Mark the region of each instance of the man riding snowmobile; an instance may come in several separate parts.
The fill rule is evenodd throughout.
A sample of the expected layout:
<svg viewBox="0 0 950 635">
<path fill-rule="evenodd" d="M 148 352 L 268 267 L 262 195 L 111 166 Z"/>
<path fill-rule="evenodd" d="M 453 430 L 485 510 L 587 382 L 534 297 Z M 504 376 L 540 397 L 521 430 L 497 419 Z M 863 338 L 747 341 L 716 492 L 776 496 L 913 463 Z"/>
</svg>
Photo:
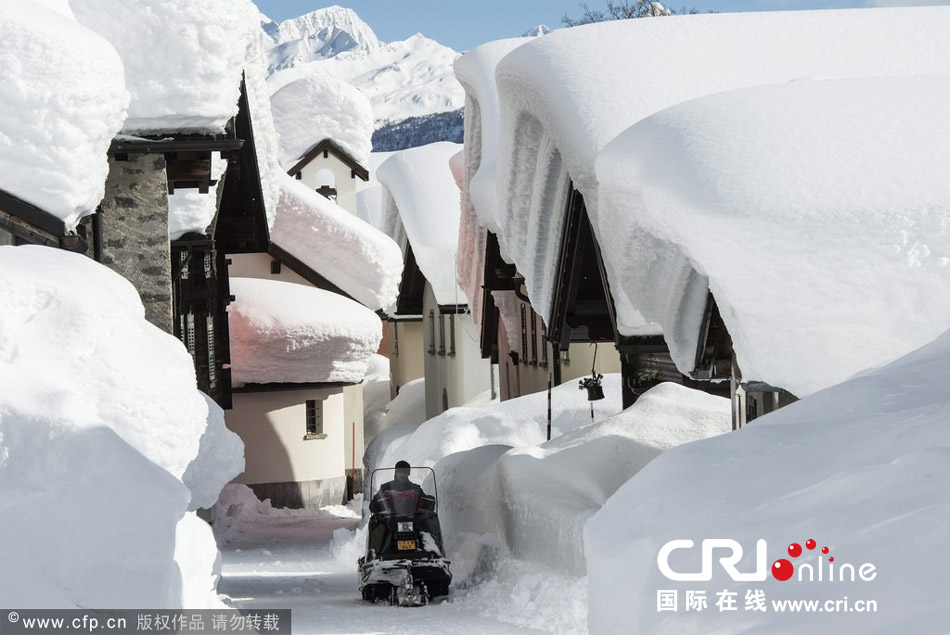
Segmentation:
<svg viewBox="0 0 950 635">
<path fill-rule="evenodd" d="M 364 600 L 388 599 L 393 605 L 414 606 L 426 604 L 430 598 L 447 595 L 451 577 L 449 561 L 445 559 L 435 497 L 425 493 L 421 486 L 409 480 L 412 468 L 406 461 L 396 463 L 394 478 L 381 486 L 369 504 L 371 515 L 368 527 L 366 556 L 359 559 L 360 589 Z M 435 488 L 434 476 L 430 468 L 421 468 L 429 472 Z M 377 474 L 389 470 L 375 470 L 372 477 L 375 482 Z"/>
</svg>

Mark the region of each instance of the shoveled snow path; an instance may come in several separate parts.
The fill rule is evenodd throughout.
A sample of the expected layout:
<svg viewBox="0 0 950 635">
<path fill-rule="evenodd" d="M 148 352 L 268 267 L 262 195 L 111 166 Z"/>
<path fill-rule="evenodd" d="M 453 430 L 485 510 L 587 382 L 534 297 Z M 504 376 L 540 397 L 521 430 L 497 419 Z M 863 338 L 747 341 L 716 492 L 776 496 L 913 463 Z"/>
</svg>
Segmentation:
<svg viewBox="0 0 950 635">
<path fill-rule="evenodd" d="M 359 522 L 357 518 L 335 516 L 326 512 L 262 518 L 254 524 L 242 523 L 228 532 L 226 544 L 222 544 L 222 578 L 218 587 L 223 599 L 236 608 L 292 608 L 293 632 L 299 635 L 318 633 L 384 633 L 417 635 L 421 633 L 522 633 L 539 632 L 503 623 L 479 614 L 478 607 L 466 602 L 464 597 L 417 608 L 395 608 L 382 604 L 367 604 L 360 599 L 357 584 L 355 555 L 351 563 L 345 558 L 335 559 L 330 549 L 331 536 L 336 529 L 355 529 Z"/>
</svg>

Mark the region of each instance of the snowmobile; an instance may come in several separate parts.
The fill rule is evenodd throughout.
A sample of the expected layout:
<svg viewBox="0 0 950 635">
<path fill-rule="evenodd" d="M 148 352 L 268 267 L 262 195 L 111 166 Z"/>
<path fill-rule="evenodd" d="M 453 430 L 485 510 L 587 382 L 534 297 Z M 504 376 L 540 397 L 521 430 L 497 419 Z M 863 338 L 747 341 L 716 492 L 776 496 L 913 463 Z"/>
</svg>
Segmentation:
<svg viewBox="0 0 950 635">
<path fill-rule="evenodd" d="M 432 598 L 447 595 L 452 577 L 449 567 L 450 562 L 445 557 L 437 504 L 437 493 L 434 474 L 430 468 L 409 468 L 411 480 L 405 478 L 400 482 L 394 468 L 375 469 L 371 478 L 371 492 L 377 492 L 370 504 L 371 515 L 368 526 L 366 556 L 359 558 L 359 588 L 365 601 L 386 601 L 395 606 L 423 606 Z M 425 475 L 425 485 L 432 490 L 432 496 L 426 493 L 418 482 L 420 475 Z"/>
</svg>

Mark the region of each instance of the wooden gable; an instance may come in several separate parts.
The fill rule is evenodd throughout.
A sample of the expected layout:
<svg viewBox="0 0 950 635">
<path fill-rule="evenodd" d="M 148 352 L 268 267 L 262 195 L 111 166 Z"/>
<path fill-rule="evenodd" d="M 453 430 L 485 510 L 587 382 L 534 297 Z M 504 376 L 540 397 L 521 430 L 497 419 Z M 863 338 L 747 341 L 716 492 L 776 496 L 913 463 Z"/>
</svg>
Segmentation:
<svg viewBox="0 0 950 635">
<path fill-rule="evenodd" d="M 332 140 L 328 139 L 324 139 L 312 147 L 287 173 L 291 176 L 296 178 L 304 167 L 321 154 L 326 158 L 332 154 L 350 168 L 351 172 L 351 178 L 359 178 L 365 182 L 368 181 L 369 175 L 368 170 L 360 164 L 348 153 Z"/>
</svg>

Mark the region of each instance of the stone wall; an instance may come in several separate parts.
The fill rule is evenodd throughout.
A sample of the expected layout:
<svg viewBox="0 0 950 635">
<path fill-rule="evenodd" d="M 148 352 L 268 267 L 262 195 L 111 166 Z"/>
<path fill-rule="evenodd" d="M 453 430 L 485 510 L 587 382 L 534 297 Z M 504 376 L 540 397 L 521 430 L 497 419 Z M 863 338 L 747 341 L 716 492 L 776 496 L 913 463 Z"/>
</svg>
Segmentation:
<svg viewBox="0 0 950 635">
<path fill-rule="evenodd" d="M 146 319 L 167 332 L 172 333 L 172 294 L 170 252 L 168 232 L 168 197 L 164 155 L 131 155 L 124 162 L 109 158 L 110 169 L 100 210 L 103 226 L 102 263 L 132 282 L 139 293 L 145 308 Z"/>
</svg>

